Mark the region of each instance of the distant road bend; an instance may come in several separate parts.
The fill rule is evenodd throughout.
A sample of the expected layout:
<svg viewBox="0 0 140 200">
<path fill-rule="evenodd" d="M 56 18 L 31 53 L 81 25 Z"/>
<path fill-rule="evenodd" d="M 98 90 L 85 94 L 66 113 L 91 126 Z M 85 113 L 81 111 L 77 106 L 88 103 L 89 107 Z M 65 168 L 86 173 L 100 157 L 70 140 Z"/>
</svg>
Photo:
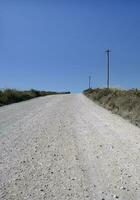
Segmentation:
<svg viewBox="0 0 140 200">
<path fill-rule="evenodd" d="M 128 122 L 118 116 L 112 114 L 108 111 L 92 102 L 82 94 L 72 94 L 68 95 L 62 95 L 43 97 L 3 107 L 0 108 L 0 199 L 3 200 L 84 200 L 112 200 L 116 199 L 123 200 L 140 200 L 140 129 L 132 125 Z"/>
</svg>

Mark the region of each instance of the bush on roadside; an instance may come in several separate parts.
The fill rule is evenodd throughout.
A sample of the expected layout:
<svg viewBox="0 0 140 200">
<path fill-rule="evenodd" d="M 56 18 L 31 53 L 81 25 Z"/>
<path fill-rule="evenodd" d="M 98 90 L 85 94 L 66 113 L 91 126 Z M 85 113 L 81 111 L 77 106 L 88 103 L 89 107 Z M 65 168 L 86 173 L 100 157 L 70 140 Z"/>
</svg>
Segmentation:
<svg viewBox="0 0 140 200">
<path fill-rule="evenodd" d="M 7 105 L 13 103 L 19 102 L 31 99 L 37 97 L 46 96 L 46 95 L 63 94 L 67 94 L 71 92 L 60 92 L 62 93 L 47 91 L 40 91 L 33 89 L 32 89 L 28 91 L 21 91 L 14 89 L 6 89 L 4 90 L 0 90 L 0 106 Z"/>
</svg>

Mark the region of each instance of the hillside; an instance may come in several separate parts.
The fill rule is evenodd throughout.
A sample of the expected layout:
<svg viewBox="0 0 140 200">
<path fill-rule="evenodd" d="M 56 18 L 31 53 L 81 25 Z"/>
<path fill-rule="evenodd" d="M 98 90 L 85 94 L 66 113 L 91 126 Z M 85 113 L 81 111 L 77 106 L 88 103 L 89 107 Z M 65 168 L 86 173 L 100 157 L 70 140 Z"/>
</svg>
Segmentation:
<svg viewBox="0 0 140 200">
<path fill-rule="evenodd" d="M 113 89 L 109 89 L 103 88 L 105 89 L 89 89 L 84 91 L 84 94 L 92 100 L 93 100 L 104 107 L 116 114 L 118 114 L 124 118 L 127 119 L 132 123 L 140 127 L 140 90 L 136 89 L 127 90 Z"/>
</svg>

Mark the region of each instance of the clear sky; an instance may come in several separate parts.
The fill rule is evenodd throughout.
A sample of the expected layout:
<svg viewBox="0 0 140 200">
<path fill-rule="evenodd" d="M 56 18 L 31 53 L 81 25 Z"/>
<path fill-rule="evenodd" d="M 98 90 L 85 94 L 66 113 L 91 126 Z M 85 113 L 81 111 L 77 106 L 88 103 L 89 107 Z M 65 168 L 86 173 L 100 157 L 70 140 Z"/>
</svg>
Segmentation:
<svg viewBox="0 0 140 200">
<path fill-rule="evenodd" d="M 0 0 L 0 84 L 0 88 L 10 87 L 20 89 L 28 89 L 30 88 L 61 91 L 68 90 L 75 92 L 79 92 L 88 87 L 88 75 L 92 74 L 92 85 L 95 87 L 103 87 L 106 83 L 106 64 L 105 49 L 111 48 L 111 86 L 116 87 L 129 88 L 140 87 L 140 0 Z"/>
</svg>

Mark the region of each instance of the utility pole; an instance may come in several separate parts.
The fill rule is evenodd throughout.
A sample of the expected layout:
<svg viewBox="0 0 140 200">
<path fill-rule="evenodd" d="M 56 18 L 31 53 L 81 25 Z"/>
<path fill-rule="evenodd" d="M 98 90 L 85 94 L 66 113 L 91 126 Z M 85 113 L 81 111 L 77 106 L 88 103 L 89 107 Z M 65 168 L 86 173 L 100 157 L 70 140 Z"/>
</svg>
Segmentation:
<svg viewBox="0 0 140 200">
<path fill-rule="evenodd" d="M 91 87 L 91 76 L 89 76 L 89 90 Z"/>
<path fill-rule="evenodd" d="M 108 49 L 106 50 L 107 58 L 107 87 L 109 90 L 110 86 L 110 49 Z"/>
</svg>

